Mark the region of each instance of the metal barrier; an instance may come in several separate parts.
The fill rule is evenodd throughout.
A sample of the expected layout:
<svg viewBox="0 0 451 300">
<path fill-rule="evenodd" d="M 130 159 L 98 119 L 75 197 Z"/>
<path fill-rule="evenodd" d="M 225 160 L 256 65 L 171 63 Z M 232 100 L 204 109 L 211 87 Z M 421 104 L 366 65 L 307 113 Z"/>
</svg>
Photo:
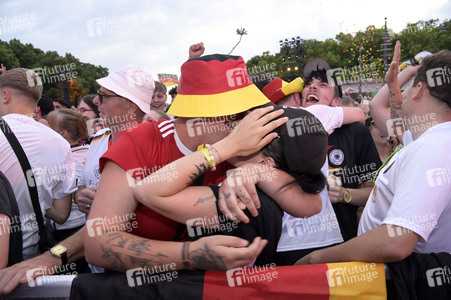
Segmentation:
<svg viewBox="0 0 451 300">
<path fill-rule="evenodd" d="M 6 296 L 0 296 L 0 299 L 66 299 L 70 299 L 70 295 L 72 282 L 76 275 L 55 275 L 51 276 L 44 276 L 38 277 L 29 283 L 18 286 L 13 292 Z"/>
</svg>

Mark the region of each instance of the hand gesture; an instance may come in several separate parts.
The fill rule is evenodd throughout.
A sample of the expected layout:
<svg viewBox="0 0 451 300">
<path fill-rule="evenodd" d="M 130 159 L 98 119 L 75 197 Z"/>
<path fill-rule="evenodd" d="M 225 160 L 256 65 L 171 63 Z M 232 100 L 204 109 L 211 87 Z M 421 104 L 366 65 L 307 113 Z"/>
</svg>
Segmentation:
<svg viewBox="0 0 451 300">
<path fill-rule="evenodd" d="M 91 207 L 96 193 L 97 187 L 93 187 L 91 188 L 87 188 L 81 191 L 76 202 L 78 206 L 80 211 L 84 213 L 89 214 L 90 210 Z"/>
<path fill-rule="evenodd" d="M 253 176 L 259 173 L 255 167 L 259 164 L 250 163 L 242 166 L 227 174 L 227 179 L 222 184 L 219 190 L 219 194 L 218 205 L 222 213 L 231 221 L 249 223 L 249 219 L 243 211 L 243 210 L 248 209 L 252 216 L 257 217 L 258 213 L 257 209 L 260 208 L 260 203 L 255 186 L 258 182 L 259 176 Z"/>
<path fill-rule="evenodd" d="M 397 40 L 395 47 L 394 54 L 389 69 L 386 74 L 385 79 L 387 84 L 392 83 L 397 83 L 398 81 L 398 72 L 400 59 L 401 53 L 401 43 Z"/>
<path fill-rule="evenodd" d="M 267 244 L 267 240 L 263 240 L 259 237 L 256 237 L 251 244 L 246 240 L 233 236 L 216 235 L 202 238 L 191 243 L 189 250 L 189 256 L 192 267 L 198 269 L 224 271 L 235 268 L 245 266 L 253 262 Z"/>
<path fill-rule="evenodd" d="M 230 134 L 218 143 L 225 143 L 231 150 L 235 154 L 232 156 L 246 156 L 254 153 L 258 151 L 277 137 L 277 133 L 271 131 L 284 124 L 288 121 L 288 117 L 275 119 L 283 114 L 283 109 L 281 109 L 274 111 L 272 106 L 267 106 L 269 107 L 259 108 L 254 110 L 248 114 L 245 118 L 241 120 L 237 126 L 232 130 Z"/>
<path fill-rule="evenodd" d="M 189 51 L 189 59 L 199 57 L 204 53 L 205 49 L 204 45 L 201 41 L 200 43 L 194 44 L 190 46 Z"/>
</svg>

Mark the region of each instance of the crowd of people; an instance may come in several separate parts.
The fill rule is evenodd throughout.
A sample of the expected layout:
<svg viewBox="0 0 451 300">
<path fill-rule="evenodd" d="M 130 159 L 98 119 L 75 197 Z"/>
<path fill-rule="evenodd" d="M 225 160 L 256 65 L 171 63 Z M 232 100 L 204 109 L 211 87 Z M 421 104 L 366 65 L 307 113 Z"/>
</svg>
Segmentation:
<svg viewBox="0 0 451 300">
<path fill-rule="evenodd" d="M 124 272 L 131 269 L 175 264 L 177 269 L 226 270 L 239 267 L 250 268 L 274 263 L 279 266 L 354 261 L 390 263 L 403 260 L 413 253 L 451 253 L 451 154 L 447 150 L 451 149 L 451 52 L 447 50 L 427 55 L 417 64 L 398 70 L 402 44 L 397 42 L 385 84 L 370 102 L 370 113 L 365 113 L 351 97 L 345 95 L 329 64 L 320 58 L 307 62 L 303 76 L 288 82 L 276 77 L 260 90 L 251 82 L 243 57 L 217 54 L 205 55 L 203 42 L 189 47 L 189 60 L 182 65 L 180 85 L 170 91 L 172 102 L 167 108 L 167 88 L 141 67 L 125 66 L 96 81 L 99 86 L 97 93 L 79 98 L 76 109 L 63 99 L 51 99 L 42 94 L 42 85 L 33 71 L 21 68 L 2 70 L 0 77 L 0 126 L 4 133 L 0 135 L 0 294 L 8 294 L 18 285 L 29 280 L 25 275 L 30 269 L 59 266 L 75 262 L 77 273 Z M 40 246 L 47 232 L 56 240 L 47 249 Z M 18 147 L 24 150 L 30 169 L 23 168 L 24 158 L 18 155 Z M 17 137 L 19 146 L 10 142 L 9 135 Z M 37 192 L 39 205 L 33 199 L 33 190 Z M 43 216 L 44 226 L 40 226 L 38 214 Z"/>
</svg>

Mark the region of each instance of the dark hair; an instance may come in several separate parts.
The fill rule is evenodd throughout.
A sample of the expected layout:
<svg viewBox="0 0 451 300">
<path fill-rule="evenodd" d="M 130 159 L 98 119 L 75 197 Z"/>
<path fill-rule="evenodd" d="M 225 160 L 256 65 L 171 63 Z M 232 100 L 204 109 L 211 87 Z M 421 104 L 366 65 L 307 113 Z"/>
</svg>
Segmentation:
<svg viewBox="0 0 451 300">
<path fill-rule="evenodd" d="M 451 108 L 451 97 L 450 99 L 451 91 L 451 51 L 447 50 L 442 50 L 442 51 L 424 58 L 421 65 L 417 70 L 417 74 L 414 79 L 413 86 L 416 86 L 420 82 L 425 83 L 431 96 L 446 104 Z M 440 78 L 437 81 L 436 78 Z"/>
<path fill-rule="evenodd" d="M 178 89 L 176 85 L 175 87 L 171 88 L 170 92 L 169 90 L 169 95 L 174 96 L 178 94 Z"/>
<path fill-rule="evenodd" d="M 46 118 L 47 114 L 54 110 L 53 100 L 49 97 L 45 95 L 42 95 L 37 104 L 40 108 L 42 118 Z"/>
<path fill-rule="evenodd" d="M 77 106 L 79 106 L 82 101 L 88 105 L 93 111 L 96 115 L 96 119 L 97 118 L 99 117 L 99 113 L 97 105 L 94 104 L 93 101 L 97 95 L 93 94 L 89 94 L 82 97 L 78 100 L 78 102 Z"/>
<path fill-rule="evenodd" d="M 305 83 L 306 85 L 310 84 L 313 80 L 313 79 L 317 79 L 321 81 L 321 82 L 325 82 L 328 83 L 327 71 L 323 69 L 318 69 L 320 70 L 313 70 L 305 79 Z M 334 90 L 334 97 L 340 97 L 340 94 L 339 89 L 341 89 L 339 85 L 336 84 Z"/>
<path fill-rule="evenodd" d="M 71 105 L 69 101 L 65 99 L 61 98 L 57 98 L 52 101 L 57 102 L 59 103 L 65 107 L 67 108 L 71 108 Z"/>
<path fill-rule="evenodd" d="M 326 180 L 324 175 L 321 172 L 317 174 L 303 174 L 295 172 L 289 170 L 288 166 L 282 147 L 280 138 L 275 138 L 272 142 L 265 146 L 262 150 L 262 154 L 266 156 L 270 157 L 274 159 L 276 168 L 286 172 L 295 178 L 295 182 L 291 182 L 285 185 L 284 187 L 291 184 L 296 183 L 300 185 L 304 192 L 317 194 L 323 189 L 326 184 Z"/>
</svg>

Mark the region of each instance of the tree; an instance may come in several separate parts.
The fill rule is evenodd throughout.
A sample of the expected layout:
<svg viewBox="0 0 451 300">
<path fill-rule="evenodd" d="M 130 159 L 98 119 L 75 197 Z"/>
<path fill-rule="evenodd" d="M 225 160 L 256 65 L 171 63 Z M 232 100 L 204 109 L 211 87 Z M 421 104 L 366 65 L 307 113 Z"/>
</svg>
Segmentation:
<svg viewBox="0 0 451 300">
<path fill-rule="evenodd" d="M 40 49 L 36 48 L 31 44 L 22 44 L 18 39 L 13 39 L 8 42 L 0 41 L 0 63 L 3 63 L 7 69 L 22 67 L 36 70 L 39 74 L 43 82 L 43 94 L 52 98 L 63 97 L 63 82 L 70 82 L 69 86 L 75 89 L 69 93 L 71 102 L 75 104 L 79 96 L 84 94 L 95 93 L 97 85 L 95 80 L 108 75 L 108 69 L 103 67 L 81 62 L 70 53 L 66 53 L 64 57 L 59 55 L 56 51 L 49 51 L 45 52 Z"/>
<path fill-rule="evenodd" d="M 440 42 L 446 44 L 446 38 L 440 39 L 439 35 L 441 30 L 438 24 L 438 19 L 432 19 L 428 21 L 419 21 L 415 23 L 407 24 L 407 27 L 399 33 L 395 34 L 395 38 L 393 40 L 393 49 L 397 39 L 402 43 L 402 49 L 401 62 L 413 58 L 418 53 L 422 51 L 428 51 L 434 53 L 442 49 Z M 446 36 L 446 30 L 449 34 L 449 25 L 446 29 L 446 24 L 442 29 L 442 34 Z M 448 34 L 448 40 L 450 37 Z"/>
<path fill-rule="evenodd" d="M 276 77 L 280 77 L 282 73 L 282 57 L 278 54 L 272 54 L 268 51 L 263 52 L 261 56 L 258 55 L 253 57 L 246 62 L 247 69 L 250 76 L 254 84 L 261 89 L 268 83 Z"/>
</svg>

